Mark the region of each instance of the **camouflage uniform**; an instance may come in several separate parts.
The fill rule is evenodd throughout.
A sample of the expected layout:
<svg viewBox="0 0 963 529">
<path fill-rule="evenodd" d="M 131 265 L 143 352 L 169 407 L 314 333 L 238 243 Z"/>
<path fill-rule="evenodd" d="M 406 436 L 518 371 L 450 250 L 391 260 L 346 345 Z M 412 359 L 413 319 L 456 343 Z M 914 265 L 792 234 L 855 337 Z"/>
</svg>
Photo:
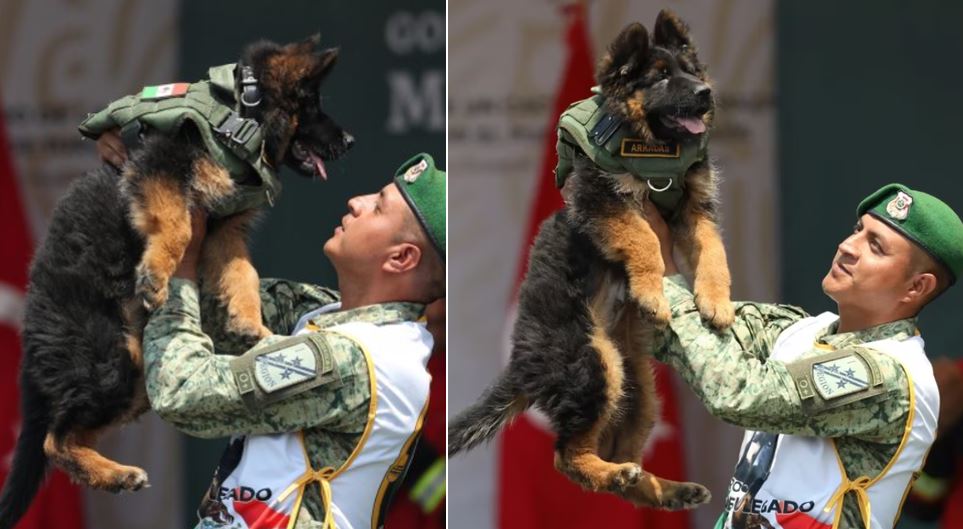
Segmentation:
<svg viewBox="0 0 963 529">
<path fill-rule="evenodd" d="M 168 302 L 152 315 L 144 331 L 144 359 L 147 391 L 152 407 L 163 419 L 189 435 L 210 438 L 239 434 L 270 434 L 303 430 L 305 447 L 313 468 L 338 467 L 346 461 L 365 430 L 370 398 L 370 381 L 364 353 L 359 345 L 343 335 L 321 331 L 333 355 L 341 384 L 334 388 L 322 385 L 258 409 L 251 409 L 242 398 L 229 365 L 232 355 L 244 352 L 240 343 L 214 331 L 223 328 L 223 310 L 215 310 L 215 301 L 204 298 L 204 328 L 212 331 L 213 339 L 201 329 L 201 302 L 196 286 L 190 281 L 172 278 Z M 340 298 L 336 292 L 322 287 L 279 280 L 268 279 L 261 282 L 262 313 L 265 325 L 278 334 L 261 340 L 255 349 L 276 343 L 290 334 L 301 315 Z M 322 314 L 311 321 L 321 329 L 350 321 L 364 321 L 376 324 L 418 320 L 424 310 L 424 305 L 398 302 L 382 304 Z M 297 527 L 310 527 L 323 517 L 319 493 L 307 494 Z"/>
<path fill-rule="evenodd" d="M 887 338 L 902 340 L 916 333 L 916 319 L 901 320 L 858 331 L 837 334 L 835 324 L 829 326 L 817 339 L 811 350 L 791 364 L 767 360 L 780 333 L 794 323 L 809 316 L 800 308 L 787 305 L 735 302 L 736 318 L 731 328 L 720 333 L 707 329 L 696 307 L 693 296 L 681 275 L 664 279 L 664 289 L 672 311 L 671 323 L 656 354 L 657 359 L 673 366 L 695 392 L 713 415 L 729 423 L 752 430 L 795 435 L 835 438 L 839 455 L 848 476 L 877 476 L 896 453 L 906 425 L 910 406 L 909 381 L 899 363 L 890 356 L 859 345 Z M 817 359 L 842 348 L 861 349 L 877 366 L 882 377 L 882 391 L 875 395 L 841 405 L 816 407 L 805 405 L 791 374 Z M 845 499 L 841 528 L 854 529 L 864 527 L 857 503 L 849 494 Z"/>
</svg>

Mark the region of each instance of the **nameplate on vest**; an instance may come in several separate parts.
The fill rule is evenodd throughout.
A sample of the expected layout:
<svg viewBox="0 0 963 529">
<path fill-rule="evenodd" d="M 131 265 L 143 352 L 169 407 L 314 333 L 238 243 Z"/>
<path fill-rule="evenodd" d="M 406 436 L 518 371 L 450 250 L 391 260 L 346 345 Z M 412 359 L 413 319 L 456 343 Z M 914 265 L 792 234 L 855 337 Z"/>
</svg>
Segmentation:
<svg viewBox="0 0 963 529">
<path fill-rule="evenodd" d="M 304 343 L 299 343 L 289 347 L 267 354 L 256 357 L 254 373 L 257 383 L 265 393 L 272 393 L 281 389 L 315 378 L 317 374 L 317 359 L 313 349 Z"/>
<path fill-rule="evenodd" d="M 812 377 L 815 389 L 824 400 L 831 400 L 865 390 L 870 387 L 872 380 L 872 375 L 863 361 L 855 354 L 819 363 L 813 363 L 812 368 Z"/>
<path fill-rule="evenodd" d="M 190 83 L 173 83 L 164 85 L 150 86 L 145 86 L 139 98 L 144 101 L 153 100 L 159 100 L 174 97 L 180 97 L 187 93 Z"/>
<path fill-rule="evenodd" d="M 641 139 L 623 138 L 621 144 L 620 155 L 624 157 L 651 158 L 679 158 L 681 154 L 681 149 L 680 144 L 650 144 Z"/>
</svg>

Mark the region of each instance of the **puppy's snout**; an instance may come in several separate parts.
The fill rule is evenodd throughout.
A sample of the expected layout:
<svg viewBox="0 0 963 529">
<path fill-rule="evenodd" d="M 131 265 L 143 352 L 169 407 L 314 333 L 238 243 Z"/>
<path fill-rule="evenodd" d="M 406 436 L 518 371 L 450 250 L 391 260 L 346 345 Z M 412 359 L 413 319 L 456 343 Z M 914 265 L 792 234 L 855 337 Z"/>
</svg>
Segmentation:
<svg viewBox="0 0 963 529">
<path fill-rule="evenodd" d="M 343 144 L 345 149 L 350 149 L 355 142 L 355 138 L 350 133 L 344 132 L 343 135 Z"/>
<path fill-rule="evenodd" d="M 694 88 L 694 94 L 700 103 L 705 103 L 707 104 L 711 102 L 712 98 L 711 88 L 707 84 L 702 84 Z"/>
</svg>

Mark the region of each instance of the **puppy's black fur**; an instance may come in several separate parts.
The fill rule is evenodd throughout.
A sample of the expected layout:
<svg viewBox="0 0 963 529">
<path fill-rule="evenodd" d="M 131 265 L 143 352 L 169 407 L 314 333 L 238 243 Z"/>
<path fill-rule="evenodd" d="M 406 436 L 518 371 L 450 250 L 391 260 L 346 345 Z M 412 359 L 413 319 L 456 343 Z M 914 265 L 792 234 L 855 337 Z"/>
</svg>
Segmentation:
<svg viewBox="0 0 963 529">
<path fill-rule="evenodd" d="M 455 418 L 449 429 L 449 455 L 490 439 L 508 420 L 534 404 L 547 415 L 557 436 L 555 462 L 559 470 L 589 490 L 612 492 L 636 504 L 668 509 L 692 508 L 709 500 L 709 491 L 696 483 L 677 483 L 644 473 L 640 466 L 644 444 L 658 414 L 653 375 L 645 354 L 651 350 L 654 330 L 668 323 L 669 313 L 662 291 L 663 264 L 658 239 L 649 225 L 642 206 L 650 191 L 644 182 L 626 174 L 606 173 L 580 152 L 564 187 L 566 206 L 543 223 L 536 238 L 519 295 L 518 319 L 514 328 L 512 357 L 508 367 L 477 403 Z M 704 67 L 699 62 L 685 24 L 669 11 L 659 13 L 652 40 L 641 24 L 630 24 L 612 43 L 597 72 L 606 111 L 631 127 L 638 136 L 651 143 L 690 139 L 702 134 L 711 123 L 714 105 Z M 684 196 L 676 210 L 663 212 L 694 271 L 697 297 L 701 296 L 700 309 L 713 325 L 724 327 L 732 322 L 728 271 L 715 220 L 717 188 L 716 176 L 707 162 L 697 162 L 685 174 Z"/>
<path fill-rule="evenodd" d="M 235 192 L 237 184 L 208 154 L 195 129 L 185 126 L 176 137 L 148 133 L 121 172 L 104 166 L 76 180 L 56 208 L 46 237 L 31 266 L 23 335 L 23 358 L 20 379 L 23 424 L 10 473 L 0 498 L 0 529 L 11 528 L 30 505 L 50 461 L 65 469 L 74 480 L 111 491 L 136 490 L 147 484 L 143 470 L 120 465 L 97 454 L 93 447 L 102 430 L 131 420 L 147 410 L 139 338 L 149 309 L 165 301 L 167 281 L 190 240 L 190 208 L 209 209 Z M 263 41 L 247 47 L 240 62 L 252 67 L 263 97 L 261 104 L 245 113 L 258 121 L 266 133 L 263 158 L 274 167 L 284 163 L 306 176 L 320 176 L 324 162 L 341 156 L 354 140 L 321 110 L 320 84 L 335 62 L 337 49 L 318 50 L 318 37 L 285 46 Z M 254 217 L 248 210 L 210 221 L 201 264 L 201 280 L 207 293 L 217 296 L 227 310 L 230 330 L 254 338 L 270 332 L 261 323 L 257 276 L 249 262 L 244 237 Z"/>
</svg>

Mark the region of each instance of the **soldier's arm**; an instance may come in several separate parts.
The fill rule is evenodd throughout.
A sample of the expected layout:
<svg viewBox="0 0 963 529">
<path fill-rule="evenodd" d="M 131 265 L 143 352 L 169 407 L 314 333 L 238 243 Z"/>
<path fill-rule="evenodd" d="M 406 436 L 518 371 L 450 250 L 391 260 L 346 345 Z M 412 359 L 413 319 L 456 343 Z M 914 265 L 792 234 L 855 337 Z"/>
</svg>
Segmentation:
<svg viewBox="0 0 963 529">
<path fill-rule="evenodd" d="M 790 365 L 768 358 L 776 337 L 784 329 L 804 315 L 800 310 L 786 306 L 746 303 L 736 303 L 736 321 L 729 330 L 714 332 L 704 324 L 689 291 L 674 279 L 665 281 L 665 289 L 672 308 L 672 319 L 665 336 L 665 343 L 657 356 L 674 367 L 713 415 L 734 425 L 755 430 L 826 437 L 853 436 L 871 440 L 891 440 L 902 432 L 909 407 L 907 379 L 899 364 L 887 355 L 869 350 L 837 352 L 815 350 Z M 834 387 L 827 388 L 827 399 L 815 388 L 820 382 L 825 386 L 827 378 L 821 376 L 819 369 L 836 365 L 853 354 L 875 374 L 872 380 L 856 378 L 834 397 Z"/>
<path fill-rule="evenodd" d="M 308 283 L 303 283 L 274 278 L 269 278 L 260 280 L 260 289 L 262 305 L 262 317 L 265 325 L 278 334 L 290 334 L 298 320 L 301 316 L 310 311 L 340 300 L 340 294 L 335 290 Z"/>
<path fill-rule="evenodd" d="M 809 316 L 804 310 L 798 307 L 788 305 L 747 302 L 734 302 L 735 318 L 733 325 L 724 334 L 730 338 L 726 341 L 727 347 L 740 349 L 743 353 L 765 360 L 769 355 L 779 334 L 794 323 Z M 676 334 L 698 336 L 712 331 L 703 322 L 695 306 L 693 295 L 682 275 L 673 275 L 663 279 L 663 288 L 672 313 L 672 323 L 670 327 Z M 678 345 L 678 341 L 666 340 L 667 348 L 657 355 L 673 353 Z"/>
<path fill-rule="evenodd" d="M 194 283 L 173 277 L 168 302 L 152 314 L 144 331 L 144 358 L 147 392 L 153 409 L 163 418 L 186 433 L 202 437 L 216 437 L 239 433 L 256 434 L 287 432 L 317 426 L 353 433 L 362 430 L 366 421 L 370 396 L 368 368 L 359 346 L 344 336 L 331 333 L 318 333 L 310 344 L 306 338 L 268 337 L 239 357 L 214 354 L 213 343 L 201 329 L 198 293 Z M 253 367 L 258 354 L 277 352 L 280 347 L 293 347 L 303 361 L 314 355 L 315 367 L 307 369 L 294 369 L 288 376 L 300 380 L 295 385 L 283 387 L 269 387 L 275 391 L 264 391 L 262 387 L 243 384 L 243 366 Z M 276 386 L 282 386 L 283 371 L 274 370 Z M 247 372 L 247 382 L 253 381 L 251 372 Z"/>
</svg>

